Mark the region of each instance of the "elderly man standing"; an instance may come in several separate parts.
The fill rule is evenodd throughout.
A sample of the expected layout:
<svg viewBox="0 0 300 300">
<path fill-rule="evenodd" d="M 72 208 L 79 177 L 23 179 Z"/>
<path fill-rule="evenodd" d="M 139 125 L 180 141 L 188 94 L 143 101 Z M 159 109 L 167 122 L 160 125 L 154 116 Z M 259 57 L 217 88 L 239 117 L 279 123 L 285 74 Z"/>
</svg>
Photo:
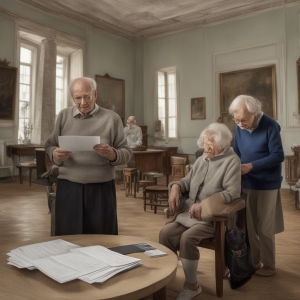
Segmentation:
<svg viewBox="0 0 300 300">
<path fill-rule="evenodd" d="M 247 227 L 250 245 L 253 255 L 253 259 L 257 269 L 256 274 L 262 276 L 271 276 L 275 274 L 275 234 L 284 231 L 284 223 L 282 207 L 281 203 L 280 190 L 282 180 L 281 169 L 281 164 L 284 160 L 284 155 L 280 133 L 280 126 L 275 120 L 262 113 L 260 101 L 251 96 L 244 95 L 240 95 L 233 100 L 229 108 L 229 113 L 233 116 L 233 120 L 237 125 L 235 129 L 234 146 L 234 150 L 241 159 L 241 167 L 243 195 L 246 201 L 247 223 Z"/>
<path fill-rule="evenodd" d="M 130 161 L 132 154 L 131 149 L 127 144 L 123 129 L 122 119 L 114 112 L 100 107 L 96 104 L 97 94 L 96 82 L 91 78 L 82 77 L 72 81 L 69 87 L 69 92 L 75 104 L 74 106 L 64 109 L 59 113 L 54 130 L 45 143 L 46 152 L 54 163 L 59 166 L 59 173 L 57 185 L 55 209 L 55 235 L 90 234 L 118 234 L 117 211 L 116 195 L 114 179 L 114 166 L 125 164 Z M 59 148 L 58 136 L 100 136 L 101 143 L 94 146 L 93 151 L 72 152 Z"/>
<path fill-rule="evenodd" d="M 142 131 L 140 127 L 136 125 L 136 120 L 135 116 L 130 116 L 127 120 L 127 127 L 124 128 L 124 132 L 127 139 L 127 141 L 128 145 L 132 148 L 136 148 L 142 145 L 142 137 L 143 139 Z"/>
</svg>

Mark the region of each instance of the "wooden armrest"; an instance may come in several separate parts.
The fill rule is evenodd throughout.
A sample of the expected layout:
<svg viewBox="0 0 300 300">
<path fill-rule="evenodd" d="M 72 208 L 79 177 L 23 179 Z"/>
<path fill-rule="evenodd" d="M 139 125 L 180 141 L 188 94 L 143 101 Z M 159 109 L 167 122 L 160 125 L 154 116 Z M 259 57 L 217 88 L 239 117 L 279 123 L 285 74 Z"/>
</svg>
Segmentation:
<svg viewBox="0 0 300 300">
<path fill-rule="evenodd" d="M 203 221 L 224 221 L 229 219 L 230 218 L 237 212 L 245 207 L 245 202 L 243 199 L 239 198 L 234 200 L 227 204 L 225 203 L 223 198 L 221 194 L 220 193 L 216 193 L 211 196 L 205 199 L 201 202 L 202 206 L 202 208 L 201 217 Z"/>
</svg>

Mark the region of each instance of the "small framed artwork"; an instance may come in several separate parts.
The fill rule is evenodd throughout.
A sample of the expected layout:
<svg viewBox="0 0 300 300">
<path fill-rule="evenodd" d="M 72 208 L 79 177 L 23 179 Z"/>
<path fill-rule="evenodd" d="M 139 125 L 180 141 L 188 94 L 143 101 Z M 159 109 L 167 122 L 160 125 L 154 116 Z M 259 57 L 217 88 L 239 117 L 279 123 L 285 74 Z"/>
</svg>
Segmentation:
<svg viewBox="0 0 300 300">
<path fill-rule="evenodd" d="M 100 107 L 111 110 L 115 111 L 121 118 L 124 124 L 125 112 L 125 82 L 123 79 L 119 79 L 111 77 L 107 73 L 103 76 L 99 75 L 94 76 L 97 83 L 97 98 L 96 102 Z"/>
<path fill-rule="evenodd" d="M 14 120 L 15 99 L 16 95 L 16 88 L 17 72 L 17 68 L 8 66 L 4 66 L 0 65 L 0 116 L 0 120 Z"/>
<path fill-rule="evenodd" d="M 197 98 L 191 98 L 191 120 L 195 120 L 206 119 L 206 98 L 204 97 L 199 97 Z"/>
</svg>

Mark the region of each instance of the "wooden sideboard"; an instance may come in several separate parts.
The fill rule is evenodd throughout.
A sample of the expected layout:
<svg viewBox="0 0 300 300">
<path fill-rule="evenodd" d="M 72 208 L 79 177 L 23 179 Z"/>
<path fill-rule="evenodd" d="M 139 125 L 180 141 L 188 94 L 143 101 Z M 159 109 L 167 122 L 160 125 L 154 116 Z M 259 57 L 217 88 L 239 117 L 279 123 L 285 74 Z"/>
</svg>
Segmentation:
<svg viewBox="0 0 300 300">
<path fill-rule="evenodd" d="M 292 147 L 292 149 L 294 153 L 294 155 L 289 155 L 285 156 L 285 179 L 289 186 L 295 185 L 296 183 L 299 179 L 299 175 L 298 170 L 300 171 L 300 146 L 298 147 Z"/>
</svg>

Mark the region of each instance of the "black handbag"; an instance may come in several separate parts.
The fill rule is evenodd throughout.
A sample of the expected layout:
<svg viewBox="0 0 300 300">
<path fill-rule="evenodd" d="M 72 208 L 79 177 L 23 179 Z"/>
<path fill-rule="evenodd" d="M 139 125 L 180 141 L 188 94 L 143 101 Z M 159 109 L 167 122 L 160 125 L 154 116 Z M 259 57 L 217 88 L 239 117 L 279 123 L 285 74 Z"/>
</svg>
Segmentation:
<svg viewBox="0 0 300 300">
<path fill-rule="evenodd" d="M 226 232 L 225 237 L 225 257 L 227 266 L 230 271 L 230 275 L 229 282 L 232 289 L 236 289 L 240 287 L 246 283 L 251 279 L 255 272 L 255 268 L 250 247 L 246 244 L 245 233 L 244 231 L 238 228 L 234 229 Z"/>
</svg>

